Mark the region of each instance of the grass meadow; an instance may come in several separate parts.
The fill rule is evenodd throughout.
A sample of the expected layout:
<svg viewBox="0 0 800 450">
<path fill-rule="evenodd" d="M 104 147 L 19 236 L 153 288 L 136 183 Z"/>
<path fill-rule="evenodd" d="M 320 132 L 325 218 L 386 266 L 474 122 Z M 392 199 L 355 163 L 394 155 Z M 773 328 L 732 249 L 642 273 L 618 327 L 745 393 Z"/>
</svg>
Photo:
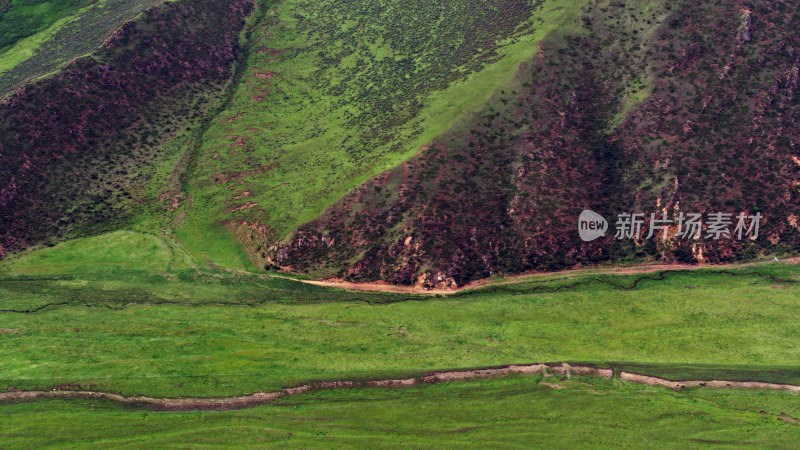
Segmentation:
<svg viewBox="0 0 800 450">
<path fill-rule="evenodd" d="M 69 384 L 112 392 L 158 396 L 224 396 L 276 389 L 315 380 L 376 378 L 438 370 L 525 363 L 566 361 L 604 363 L 673 378 L 718 376 L 760 378 L 764 381 L 800 382 L 796 364 L 798 331 L 794 319 L 800 312 L 800 273 L 794 265 L 770 263 L 725 271 L 705 270 L 633 275 L 583 274 L 532 278 L 520 283 L 498 283 L 448 296 L 411 295 L 356 292 L 309 285 L 280 275 L 199 271 L 155 237 L 119 231 L 120 235 L 89 238 L 79 244 L 67 243 L 5 262 L 0 271 L 0 353 L 0 388 L 37 389 Z M 134 270 L 123 242 L 128 242 L 141 251 Z M 119 247 L 104 244 L 110 237 L 121 238 Z"/>
<path fill-rule="evenodd" d="M 800 437 L 800 430 L 795 422 L 800 413 L 796 393 L 723 390 L 692 390 L 677 392 L 615 380 L 582 377 L 545 379 L 537 375 L 391 389 L 369 388 L 313 392 L 278 400 L 274 405 L 236 411 L 171 413 L 128 409 L 103 401 L 47 401 L 2 405 L 4 444 L 14 447 L 69 446 L 75 448 L 106 447 L 124 448 L 197 446 L 201 447 L 394 448 L 423 447 L 436 448 L 491 447 L 514 448 L 548 447 L 555 448 L 692 448 L 723 445 L 791 448 Z"/>
</svg>

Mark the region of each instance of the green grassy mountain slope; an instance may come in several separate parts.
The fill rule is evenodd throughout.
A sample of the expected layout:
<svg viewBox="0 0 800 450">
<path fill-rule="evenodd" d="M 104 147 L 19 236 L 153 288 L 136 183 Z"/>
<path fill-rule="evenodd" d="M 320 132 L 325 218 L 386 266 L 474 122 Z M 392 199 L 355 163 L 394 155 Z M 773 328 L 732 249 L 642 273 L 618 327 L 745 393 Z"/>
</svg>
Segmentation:
<svg viewBox="0 0 800 450">
<path fill-rule="evenodd" d="M 0 151 L 0 447 L 521 447 L 794 447 L 800 435 L 800 346 L 800 258 L 781 258 L 800 249 L 800 12 L 782 0 L 460 0 L 0 0 Z M 763 212 L 767 218 L 759 241 L 680 241 L 672 227 L 661 241 L 578 241 L 575 218 L 584 207 L 610 218 L 621 211 Z M 675 262 L 732 262 L 717 267 L 689 267 Z"/>
<path fill-rule="evenodd" d="M 572 21 L 583 2 L 556 0 L 541 2 L 475 2 L 456 8 L 444 2 L 378 2 L 364 5 L 350 2 L 258 2 L 245 43 L 236 52 L 242 63 L 226 93 L 209 93 L 188 117 L 163 120 L 164 108 L 185 112 L 184 107 L 159 101 L 157 106 L 130 105 L 150 126 L 132 132 L 150 138 L 132 139 L 121 134 L 103 136 L 103 148 L 93 150 L 107 160 L 115 148 L 140 155 L 90 169 L 91 180 L 75 181 L 78 193 L 50 198 L 48 190 L 66 183 L 87 164 L 74 157 L 62 162 L 51 176 L 28 193 L 28 203 L 13 205 L 20 195 L 10 193 L 20 178 L 13 178 L 4 191 L 7 209 L 24 211 L 25 218 L 40 215 L 31 203 L 52 209 L 33 232 L 17 227 L 0 246 L 8 250 L 121 227 L 175 235 L 169 240 L 189 253 L 202 265 L 209 263 L 225 267 L 259 269 L 268 264 L 267 252 L 301 224 L 315 218 L 323 209 L 369 177 L 410 158 L 435 136 L 479 110 L 487 99 L 512 80 L 519 64 L 536 53 L 536 44 L 552 30 Z M 28 89 L 70 90 L 46 78 Z M 8 141 L 18 156 L 31 153 Z M 89 23 L 69 20 L 75 30 Z M 24 158 L 17 158 L 18 167 L 26 167 Z M 46 155 L 49 150 L 37 148 L 34 152 Z M 84 7 L 80 17 L 92 15 Z M 114 182 L 102 174 L 114 174 Z M 218 99 L 222 109 L 212 107 Z"/>
<path fill-rule="evenodd" d="M 106 37 L 128 20 L 132 19 L 145 10 L 158 4 L 164 0 L 8 0 L 6 6 L 0 6 L 0 97 L 5 96 L 29 80 L 49 73 L 68 63 L 73 59 L 94 51 Z"/>
<path fill-rule="evenodd" d="M 496 96 L 476 118 L 434 139 L 431 149 L 354 190 L 315 221 L 301 227 L 291 240 L 273 253 L 276 264 L 322 276 L 339 276 L 354 280 L 379 280 L 432 287 L 461 285 L 477 278 L 529 270 L 555 270 L 580 264 L 639 259 L 718 263 L 767 254 L 794 253 L 800 248 L 800 157 L 797 152 L 800 103 L 798 92 L 798 35 L 792 31 L 800 18 L 794 9 L 765 2 L 597 2 L 583 10 L 575 26 L 558 28 L 541 42 L 541 50 L 518 76 L 516 86 Z M 578 216 L 584 208 L 597 211 L 608 219 L 611 229 L 603 239 L 584 243 L 577 233 Z M 618 213 L 641 213 L 643 230 L 636 239 L 615 239 L 614 228 Z M 763 216 L 757 240 L 735 237 L 738 214 Z M 689 237 L 679 237 L 679 216 L 683 214 L 702 213 L 703 229 Z M 716 240 L 709 232 L 712 213 L 727 213 L 729 235 Z M 665 233 L 646 240 L 653 214 L 671 219 Z"/>
<path fill-rule="evenodd" d="M 362 181 L 413 156 L 425 144 L 470 113 L 478 110 L 494 91 L 505 86 L 512 79 L 518 65 L 536 53 L 536 43 L 550 31 L 573 17 L 582 2 L 560 0 L 538 1 L 468 1 L 457 5 L 443 1 L 397 1 L 351 2 L 326 0 L 313 2 L 287 1 L 266 4 L 263 21 L 252 35 L 246 73 L 242 77 L 226 110 L 216 117 L 192 156 L 184 192 L 176 192 L 167 202 L 179 204 L 184 216 L 176 234 L 200 259 L 243 267 L 238 247 L 242 245 L 253 263 L 264 267 L 268 250 Z M 223 229 L 239 241 L 225 238 Z"/>
<path fill-rule="evenodd" d="M 794 154 L 797 89 L 796 38 L 784 25 L 798 20 L 789 8 L 739 0 L 712 4 L 677 4 L 653 0 L 590 3 L 570 0 L 469 2 L 456 8 L 445 2 L 385 1 L 363 2 L 256 1 L 234 44 L 231 34 L 215 34 L 226 52 L 221 73 L 177 60 L 196 56 L 170 55 L 172 67 L 161 67 L 160 51 L 145 54 L 146 77 L 126 79 L 139 69 L 125 72 L 118 81 L 166 90 L 110 103 L 136 118 L 135 123 L 110 121 L 78 137 L 44 126 L 58 116 L 22 110 L 33 98 L 70 92 L 86 61 L 124 65 L 106 46 L 55 75 L 36 81 L 4 103 L 2 142 L 5 184 L 0 193 L 2 253 L 121 227 L 162 236 L 172 249 L 200 269 L 223 267 L 239 270 L 288 269 L 311 275 L 433 286 L 456 285 L 493 274 L 568 267 L 577 264 L 640 259 L 724 262 L 766 254 L 791 254 L 800 236 L 797 183 L 800 157 Z M 617 241 L 610 237 L 587 245 L 578 240 L 574 218 L 586 207 L 610 217 L 624 211 L 763 213 L 767 218 L 759 242 Z M 183 45 L 212 29 L 207 15 L 184 22 L 197 34 L 149 30 L 166 44 Z M 75 118 L 99 112 L 89 103 L 67 105 Z M 212 80 L 175 84 L 182 71 Z M 44 163 L 53 168 L 43 180 L 29 176 Z M 742 162 L 733 168 L 713 161 L 721 157 Z M 160 8 L 184 8 L 186 0 Z M 217 59 L 213 48 L 198 53 Z"/>
</svg>

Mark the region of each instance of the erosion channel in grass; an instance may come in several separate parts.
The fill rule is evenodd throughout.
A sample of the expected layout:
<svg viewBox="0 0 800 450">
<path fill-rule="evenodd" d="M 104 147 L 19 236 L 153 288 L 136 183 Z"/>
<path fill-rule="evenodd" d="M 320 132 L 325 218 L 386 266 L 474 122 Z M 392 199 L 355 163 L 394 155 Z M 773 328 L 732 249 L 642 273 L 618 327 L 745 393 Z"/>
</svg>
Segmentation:
<svg viewBox="0 0 800 450">
<path fill-rule="evenodd" d="M 137 447 L 143 445 L 163 447 L 193 445 L 313 447 L 398 447 L 419 446 L 443 448 L 470 446 L 527 447 L 538 444 L 559 447 L 691 447 L 716 444 L 792 447 L 800 437 L 796 421 L 800 414 L 796 393 L 755 391 L 694 389 L 675 393 L 664 388 L 638 385 L 616 380 L 587 377 L 513 377 L 393 389 L 371 388 L 312 392 L 280 400 L 273 405 L 237 411 L 176 413 L 134 410 L 99 400 L 56 400 L 2 405 L 4 443 L 16 448 L 48 445 Z"/>
</svg>

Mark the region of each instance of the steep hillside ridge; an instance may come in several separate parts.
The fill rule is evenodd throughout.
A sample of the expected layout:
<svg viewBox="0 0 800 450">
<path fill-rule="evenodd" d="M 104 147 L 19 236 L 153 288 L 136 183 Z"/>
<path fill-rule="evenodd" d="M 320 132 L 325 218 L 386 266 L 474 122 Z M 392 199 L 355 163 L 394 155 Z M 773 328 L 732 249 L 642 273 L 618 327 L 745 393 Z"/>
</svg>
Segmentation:
<svg viewBox="0 0 800 450">
<path fill-rule="evenodd" d="M 137 205 L 147 200 L 142 191 L 152 174 L 148 167 L 163 151 L 160 144 L 198 121 L 202 113 L 214 105 L 231 73 L 237 51 L 239 35 L 253 6 L 249 0 L 206 1 L 202 0 L 186 0 L 166 3 L 147 11 L 141 18 L 122 27 L 96 52 L 73 62 L 57 74 L 28 85 L 0 104 L 0 257 L 9 250 L 97 230 L 118 227 Z"/>
<path fill-rule="evenodd" d="M 143 11 L 165 1 L 159 0 L 9 0 L 5 13 L 0 1 L 0 70 L 0 97 L 5 96 L 29 80 L 48 74 L 67 64 L 74 58 L 83 56 L 97 49 L 107 37 L 126 22 L 133 19 Z"/>
<path fill-rule="evenodd" d="M 800 248 L 800 111 L 800 36 L 795 31 L 800 24 L 800 12 L 788 2 L 767 0 L 739 1 L 710 5 L 704 3 L 680 5 L 684 12 L 670 19 L 669 25 L 653 37 L 652 50 L 667 58 L 654 68 L 653 95 L 607 140 L 619 154 L 618 161 L 637 161 L 621 172 L 618 180 L 625 188 L 619 202 L 630 210 L 665 211 L 674 217 L 680 213 L 759 213 L 764 216 L 758 242 L 738 239 L 677 244 L 676 239 L 657 246 L 651 241 L 647 253 L 684 261 L 724 262 L 751 257 L 760 252 L 797 252 Z"/>
<path fill-rule="evenodd" d="M 253 31 L 247 69 L 229 107 L 215 119 L 204 137 L 184 192 L 166 200 L 180 205 L 178 211 L 186 216 L 174 233 L 200 260 L 234 268 L 249 268 L 240 261 L 248 258 L 260 268 L 268 265 L 267 252 L 300 225 L 311 220 L 353 188 L 374 175 L 413 157 L 418 149 L 468 113 L 480 110 L 493 91 L 510 81 L 519 64 L 535 53 L 535 44 L 583 3 L 572 0 L 503 0 L 454 2 L 441 0 L 320 1 L 290 0 L 265 5 L 263 23 Z"/>
<path fill-rule="evenodd" d="M 76 12 L 81 8 L 97 1 L 96 0 L 0 0 L 0 51 L 6 50 L 10 46 L 21 40 L 45 29 L 57 21 Z"/>
<path fill-rule="evenodd" d="M 584 9 L 579 27 L 562 27 L 541 43 L 541 51 L 519 75 L 519 86 L 511 92 L 503 92 L 465 129 L 436 138 L 430 149 L 405 165 L 377 176 L 298 231 L 288 243 L 273 251 L 274 263 L 296 270 L 354 280 L 379 280 L 430 287 L 451 287 L 494 274 L 570 267 L 577 264 L 653 257 L 669 261 L 731 261 L 764 252 L 783 252 L 798 248 L 800 158 L 797 154 L 799 107 L 796 95 L 800 37 L 793 31 L 800 23 L 800 16 L 782 1 L 716 2 L 599 1 Z M 619 212 L 761 213 L 765 216 L 759 240 L 696 241 L 676 238 L 672 227 L 669 240 L 616 240 L 611 234 L 590 244 L 579 240 L 576 221 L 582 209 L 593 209 L 613 222 Z"/>
</svg>

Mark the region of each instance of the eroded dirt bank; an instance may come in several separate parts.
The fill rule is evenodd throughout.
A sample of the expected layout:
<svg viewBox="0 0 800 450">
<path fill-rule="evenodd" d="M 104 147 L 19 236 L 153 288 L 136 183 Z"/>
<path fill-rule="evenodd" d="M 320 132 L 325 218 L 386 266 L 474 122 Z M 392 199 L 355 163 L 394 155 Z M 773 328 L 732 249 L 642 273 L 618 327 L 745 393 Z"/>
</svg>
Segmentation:
<svg viewBox="0 0 800 450">
<path fill-rule="evenodd" d="M 113 393 L 73 390 L 27 391 L 15 391 L 0 393 L 0 404 L 10 402 L 57 398 L 103 399 L 134 407 L 145 408 L 166 411 L 221 410 L 247 408 L 271 403 L 278 399 L 315 390 L 366 387 L 396 388 L 451 381 L 480 379 L 515 374 L 541 374 L 548 376 L 555 374 L 567 376 L 576 375 L 597 376 L 607 378 L 614 378 L 614 370 L 610 368 L 601 368 L 585 365 L 571 365 L 567 363 L 540 363 L 525 365 L 513 365 L 481 369 L 432 372 L 423 376 L 400 379 L 388 379 L 363 381 L 347 380 L 316 382 L 272 392 L 260 392 L 244 396 L 217 398 L 156 398 L 144 396 L 127 397 Z M 800 392 L 800 386 L 796 385 L 749 381 L 699 380 L 673 381 L 661 378 L 620 371 L 619 378 L 629 382 L 666 387 L 675 390 L 694 387 L 781 390 Z"/>
</svg>

